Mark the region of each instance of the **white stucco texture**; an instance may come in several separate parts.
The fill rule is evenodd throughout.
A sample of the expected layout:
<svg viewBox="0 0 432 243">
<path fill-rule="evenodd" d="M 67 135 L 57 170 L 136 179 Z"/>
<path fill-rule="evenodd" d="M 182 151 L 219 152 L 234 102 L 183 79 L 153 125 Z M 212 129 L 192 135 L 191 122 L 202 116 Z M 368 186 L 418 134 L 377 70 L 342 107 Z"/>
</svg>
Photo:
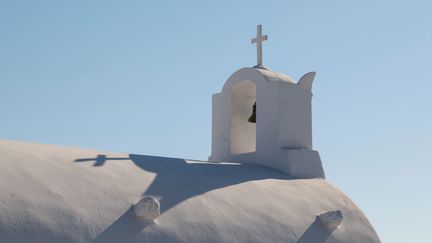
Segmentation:
<svg viewBox="0 0 432 243">
<path fill-rule="evenodd" d="M 122 154 L 75 148 L 0 140 L 0 242 L 60 242 L 64 243 L 105 242 L 232 242 L 343 243 L 368 243 L 381 242 L 363 213 L 350 199 L 324 179 L 297 179 L 280 171 L 262 165 L 230 163 L 216 163 L 131 154 Z M 316 219 L 319 214 L 339 210 L 344 218 L 332 231 Z M 143 207 L 137 210 L 144 218 L 137 215 L 133 205 L 141 202 Z M 338 222 L 338 217 L 329 217 L 329 226 Z M 151 221 L 148 217 L 156 219 Z"/>
</svg>

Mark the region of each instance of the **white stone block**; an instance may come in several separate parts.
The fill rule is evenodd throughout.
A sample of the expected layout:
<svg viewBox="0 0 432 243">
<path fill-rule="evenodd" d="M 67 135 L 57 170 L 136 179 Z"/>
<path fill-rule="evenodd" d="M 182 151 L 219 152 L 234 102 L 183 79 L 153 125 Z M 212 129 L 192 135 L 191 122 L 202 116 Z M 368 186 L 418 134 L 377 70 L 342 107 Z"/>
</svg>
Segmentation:
<svg viewBox="0 0 432 243">
<path fill-rule="evenodd" d="M 341 211 L 339 210 L 335 210 L 337 211 L 330 211 L 317 216 L 318 220 L 327 228 L 330 230 L 334 230 L 339 226 L 343 219 L 343 215 Z"/>
<path fill-rule="evenodd" d="M 134 208 L 135 215 L 139 217 L 144 218 L 151 220 L 153 220 L 160 216 L 160 204 L 158 200 L 153 197 L 149 196 L 146 196 L 142 198 L 136 203 L 135 204 L 133 208 Z"/>
</svg>

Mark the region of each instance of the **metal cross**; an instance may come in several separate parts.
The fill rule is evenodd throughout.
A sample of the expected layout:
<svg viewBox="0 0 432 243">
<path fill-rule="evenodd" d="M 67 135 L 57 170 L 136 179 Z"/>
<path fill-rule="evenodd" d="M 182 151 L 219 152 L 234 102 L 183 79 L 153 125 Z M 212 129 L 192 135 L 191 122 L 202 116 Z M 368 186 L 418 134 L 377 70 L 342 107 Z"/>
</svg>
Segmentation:
<svg viewBox="0 0 432 243">
<path fill-rule="evenodd" d="M 262 36 L 262 25 L 257 25 L 257 36 L 251 40 L 252 45 L 253 44 L 256 43 L 257 45 L 257 67 L 258 67 L 262 66 L 262 42 L 267 40 L 268 39 L 267 35 Z"/>
</svg>

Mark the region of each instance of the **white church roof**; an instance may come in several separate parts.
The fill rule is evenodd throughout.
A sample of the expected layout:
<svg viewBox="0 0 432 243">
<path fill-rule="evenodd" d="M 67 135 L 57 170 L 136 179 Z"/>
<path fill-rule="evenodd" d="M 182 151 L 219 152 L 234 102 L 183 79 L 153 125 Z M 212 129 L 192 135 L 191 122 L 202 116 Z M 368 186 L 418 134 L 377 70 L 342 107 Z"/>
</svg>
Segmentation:
<svg viewBox="0 0 432 243">
<path fill-rule="evenodd" d="M 257 68 L 255 68 L 253 69 L 259 72 L 263 75 L 264 75 L 267 80 L 270 81 L 281 81 L 290 83 L 295 84 L 297 83 L 294 79 L 284 74 L 280 73 L 267 69 Z"/>
<path fill-rule="evenodd" d="M 286 82 L 292 84 L 297 84 L 297 81 L 296 81 L 292 78 L 284 74 L 277 72 L 271 70 L 267 68 L 246 67 L 245 67 L 238 70 L 231 75 L 231 77 L 235 76 L 236 75 L 242 75 L 242 73 L 255 72 L 261 74 L 265 79 L 266 80 L 270 82 L 273 81 L 277 81 Z M 224 84 L 223 89 L 227 89 L 227 85 L 228 86 L 232 85 L 228 82 Z"/>
<path fill-rule="evenodd" d="M 374 230 L 362 212 L 350 199 L 324 179 L 294 179 L 281 172 L 263 166 L 205 162 L 130 154 L 121 154 L 83 149 L 0 140 L 0 242 L 233 242 L 290 242 L 295 243 L 318 242 L 334 243 L 367 242 L 380 242 Z M 145 195 L 155 197 L 160 202 L 160 215 L 153 223 L 135 216 L 132 205 Z M 316 219 L 319 214 L 339 210 L 344 220 L 335 221 L 331 217 Z M 331 231 L 323 225 L 329 220 L 339 226 Z"/>
</svg>

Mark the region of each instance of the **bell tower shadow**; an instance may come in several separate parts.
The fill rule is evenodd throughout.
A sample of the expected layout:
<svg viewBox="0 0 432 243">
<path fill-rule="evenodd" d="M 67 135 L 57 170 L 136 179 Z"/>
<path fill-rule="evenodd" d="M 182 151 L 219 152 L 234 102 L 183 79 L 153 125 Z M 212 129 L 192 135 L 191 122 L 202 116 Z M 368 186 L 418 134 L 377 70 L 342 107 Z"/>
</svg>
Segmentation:
<svg viewBox="0 0 432 243">
<path fill-rule="evenodd" d="M 190 161 L 182 159 L 131 154 L 127 157 L 108 157 L 105 155 L 98 155 L 94 158 L 81 158 L 74 161 L 80 163 L 94 161 L 93 167 L 100 167 L 107 163 L 119 161 L 123 163 L 132 162 L 141 169 L 156 174 L 156 177 L 148 188 L 143 188 L 143 195 L 150 195 L 159 199 L 161 206 L 161 213 L 165 212 L 179 203 L 190 198 L 216 189 L 238 184 L 248 181 L 266 179 L 294 179 L 284 173 L 270 168 L 258 165 L 231 163 L 217 163 Z"/>
</svg>

